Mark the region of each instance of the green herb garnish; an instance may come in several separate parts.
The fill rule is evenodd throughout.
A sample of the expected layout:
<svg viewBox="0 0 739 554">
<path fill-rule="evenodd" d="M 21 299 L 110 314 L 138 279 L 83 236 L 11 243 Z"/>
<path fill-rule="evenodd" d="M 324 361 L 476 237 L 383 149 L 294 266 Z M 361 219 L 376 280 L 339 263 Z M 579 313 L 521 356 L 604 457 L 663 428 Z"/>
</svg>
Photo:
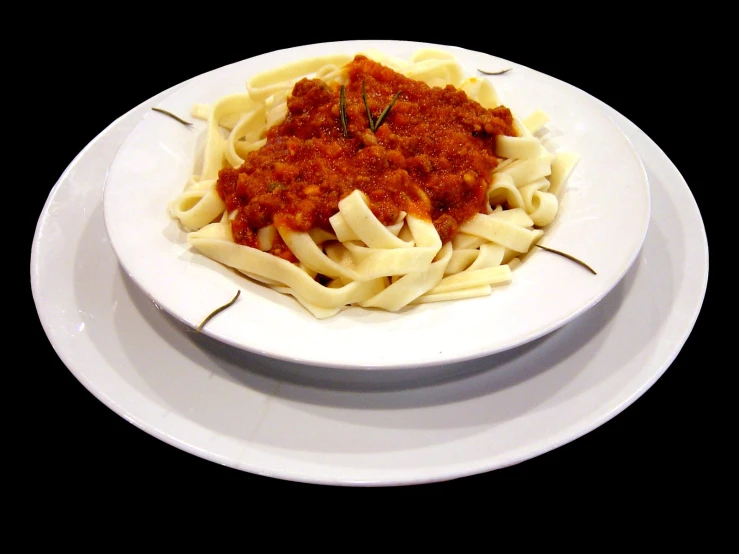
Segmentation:
<svg viewBox="0 0 739 554">
<path fill-rule="evenodd" d="M 594 274 L 597 272 L 584 262 L 580 260 L 573 256 L 563 252 L 537 244 L 534 246 L 536 246 L 550 252 L 560 255 L 581 265 L 587 269 Z"/>
<path fill-rule="evenodd" d="M 179 117 L 163 109 L 155 107 L 152 107 L 152 110 L 162 113 L 170 117 L 187 126 L 191 126 L 193 124 L 192 123 L 182 119 Z"/>
<path fill-rule="evenodd" d="M 377 129 L 381 124 L 385 118 L 390 109 L 392 108 L 396 101 L 401 91 L 398 91 L 393 98 L 393 99 L 384 109 L 376 121 L 372 130 L 375 133 Z"/>
<path fill-rule="evenodd" d="M 398 91 L 394 96 L 391 102 L 385 107 L 376 121 L 373 120 L 367 98 L 365 83 L 363 80 L 362 85 L 362 94 L 369 123 L 370 130 L 374 133 L 383 121 L 392 107 L 395 103 L 401 91 Z"/>
<path fill-rule="evenodd" d="M 512 68 L 509 67 L 508 69 L 502 69 L 499 71 L 485 71 L 481 69 L 477 70 L 484 75 L 503 75 L 503 73 L 508 73 Z"/>
<path fill-rule="evenodd" d="M 346 101 L 345 94 L 345 86 L 341 84 L 340 93 L 340 116 L 343 133 L 345 138 L 349 138 L 349 135 L 347 127 Z"/>
<path fill-rule="evenodd" d="M 206 323 L 212 319 L 216 315 L 227 308 L 234 304 L 240 294 L 240 290 L 238 290 L 236 294 L 231 301 L 221 306 L 209 314 L 200 324 L 195 331 L 199 333 Z"/>
<path fill-rule="evenodd" d="M 491 72 L 480 69 L 478 69 L 479 72 L 484 74 L 487 75 L 500 75 L 506 73 L 512 69 L 513 68 L 508 68 L 502 70 Z"/>
<path fill-rule="evenodd" d="M 371 113 L 367 98 L 366 91 L 365 83 L 363 80 L 362 85 L 362 95 L 366 110 L 367 116 L 369 121 L 369 125 L 370 129 L 374 132 L 374 122 Z"/>
</svg>

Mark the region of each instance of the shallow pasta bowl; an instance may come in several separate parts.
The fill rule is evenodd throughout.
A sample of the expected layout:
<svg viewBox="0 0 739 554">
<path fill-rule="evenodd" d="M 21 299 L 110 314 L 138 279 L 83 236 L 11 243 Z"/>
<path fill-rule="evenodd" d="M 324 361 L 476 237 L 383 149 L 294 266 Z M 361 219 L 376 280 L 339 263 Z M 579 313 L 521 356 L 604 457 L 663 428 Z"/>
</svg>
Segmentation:
<svg viewBox="0 0 739 554">
<path fill-rule="evenodd" d="M 189 114 L 194 104 L 212 102 L 229 93 L 242 92 L 249 76 L 297 59 L 337 52 L 356 53 L 373 49 L 403 58 L 424 47 L 443 49 L 454 55 L 467 73 L 492 81 L 502 103 L 521 115 L 540 109 L 550 115 L 548 146 L 577 152 L 581 158 L 562 192 L 560 212 L 539 243 L 583 260 L 596 271 L 595 275 L 570 259 L 536 248 L 513 272 L 512 282 L 485 297 L 410 306 L 395 313 L 352 306 L 327 319 L 316 319 L 290 296 L 282 295 L 198 253 L 188 245 L 185 231 L 168 214 L 167 207 L 199 163 L 205 131 L 203 121 L 186 126 L 153 110 L 145 115 L 124 141 L 111 166 L 105 185 L 103 207 L 108 237 L 124 271 L 161 308 L 196 329 L 214 309 L 227 303 L 239 291 L 238 301 L 211 319 L 201 332 L 236 347 L 270 357 L 308 364 L 350 369 L 389 369 L 434 365 L 475 358 L 509 349 L 553 332 L 596 304 L 620 281 L 635 260 L 645 238 L 650 216 L 649 184 L 639 156 L 627 138 L 589 95 L 571 86 L 527 68 L 484 54 L 441 45 L 394 41 L 351 41 L 313 45 L 283 50 L 238 62 L 191 79 L 154 107 L 175 114 Z M 501 75 L 483 76 L 478 70 L 511 69 Z"/>
</svg>

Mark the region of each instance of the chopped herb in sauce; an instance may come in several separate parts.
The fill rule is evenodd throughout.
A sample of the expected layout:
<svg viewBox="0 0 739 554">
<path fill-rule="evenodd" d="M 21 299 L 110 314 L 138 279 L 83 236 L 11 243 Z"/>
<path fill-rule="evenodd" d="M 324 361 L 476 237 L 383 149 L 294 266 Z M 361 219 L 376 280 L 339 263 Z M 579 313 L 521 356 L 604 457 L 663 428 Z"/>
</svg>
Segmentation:
<svg viewBox="0 0 739 554">
<path fill-rule="evenodd" d="M 345 94 L 345 86 L 341 84 L 340 95 L 340 117 L 342 128 L 344 138 L 349 138 L 349 135 L 347 127 L 346 101 Z"/>
<path fill-rule="evenodd" d="M 392 108 L 401 92 L 402 91 L 398 91 L 394 96 L 392 100 L 384 109 L 374 124 L 374 128 L 371 129 L 374 133 L 377 129 L 381 124 L 387 115 L 390 109 Z"/>
<path fill-rule="evenodd" d="M 362 82 L 362 95 L 369 123 L 370 130 L 375 133 L 395 103 L 401 91 L 396 92 L 391 102 L 387 105 L 385 107 L 376 121 L 373 119 L 367 98 L 366 91 L 366 84 L 364 80 Z M 345 89 L 342 85 L 342 91 Z"/>
</svg>

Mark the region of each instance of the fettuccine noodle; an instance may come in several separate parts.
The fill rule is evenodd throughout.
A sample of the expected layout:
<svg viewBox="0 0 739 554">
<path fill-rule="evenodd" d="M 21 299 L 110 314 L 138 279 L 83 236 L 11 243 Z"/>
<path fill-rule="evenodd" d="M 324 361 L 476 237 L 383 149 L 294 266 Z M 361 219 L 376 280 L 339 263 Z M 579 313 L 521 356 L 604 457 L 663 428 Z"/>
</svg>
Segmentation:
<svg viewBox="0 0 739 554">
<path fill-rule="evenodd" d="M 562 190 L 579 157 L 573 152 L 549 152 L 537 135 L 550 119 L 541 109 L 521 119 L 502 105 L 489 78 L 466 77 L 456 59 L 444 51 L 422 48 L 405 61 L 371 50 L 356 56 L 338 54 L 301 60 L 252 76 L 244 91 L 224 96 L 215 103 L 194 105 L 192 115 L 206 121 L 206 138 L 201 167 L 169 207 L 169 214 L 183 225 L 190 245 L 205 255 L 278 292 L 292 296 L 318 319 L 329 318 L 350 305 L 396 312 L 411 305 L 483 296 L 512 281 L 512 269 L 540 238 L 558 214 Z M 436 121 L 420 123 L 437 135 L 402 134 L 425 113 L 419 106 L 431 106 Z M 460 136 L 460 128 L 468 135 L 455 146 L 450 144 Z"/>
</svg>

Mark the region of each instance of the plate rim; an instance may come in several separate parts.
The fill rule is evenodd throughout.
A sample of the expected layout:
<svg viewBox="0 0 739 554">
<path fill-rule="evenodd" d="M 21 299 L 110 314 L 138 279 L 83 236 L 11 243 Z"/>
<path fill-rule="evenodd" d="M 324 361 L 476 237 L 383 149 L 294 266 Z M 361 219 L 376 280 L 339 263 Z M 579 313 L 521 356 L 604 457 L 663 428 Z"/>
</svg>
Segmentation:
<svg viewBox="0 0 739 554">
<path fill-rule="evenodd" d="M 656 381 L 670 365 L 681 349 L 692 330 L 701 309 L 707 286 L 708 266 L 708 252 L 705 228 L 701 219 L 700 226 L 702 233 L 701 242 L 703 246 L 700 269 L 700 280 L 703 286 L 699 291 L 699 300 L 689 316 L 685 318 L 683 330 L 681 336 L 671 337 L 677 345 L 670 356 L 666 357 L 660 367 L 655 370 L 649 380 L 645 381 L 620 405 L 618 409 L 599 421 L 592 423 L 592 428 L 597 427 L 620 412 L 632 403 Z M 207 456 L 210 453 L 188 448 L 174 437 L 163 433 L 153 432 L 146 424 L 130 413 L 121 413 L 121 407 L 117 405 L 90 381 L 89 375 L 75 367 L 63 351 L 59 352 L 53 333 L 49 333 L 46 317 L 41 305 L 36 301 L 36 306 L 46 334 L 55 350 L 67 367 L 83 385 L 109 408 L 143 430 L 183 450 L 215 462 L 222 461 Z M 55 195 L 69 175 L 73 167 L 80 163 L 88 151 L 110 131 L 118 119 L 92 140 L 73 160 L 54 186 L 42 210 L 32 246 L 31 266 L 32 272 L 32 288 L 34 299 L 38 301 L 38 294 L 36 274 L 38 233 L 44 217 L 53 203 Z M 444 480 L 472 474 L 467 471 L 462 471 L 454 475 L 448 472 L 434 479 L 425 478 L 418 481 L 404 479 L 385 482 L 376 482 L 373 484 L 410 484 L 414 482 L 427 482 Z M 326 479 L 317 479 L 304 473 L 290 476 L 280 475 L 278 471 L 260 472 L 264 475 L 294 479 L 301 476 L 309 482 L 327 483 Z M 140 106 L 123 115 L 119 120 L 133 114 Z M 683 178 L 681 185 L 685 187 L 692 198 L 692 193 Z M 626 122 L 634 127 L 634 131 L 646 136 L 624 117 Z M 694 209 L 699 219 L 700 212 L 695 205 Z M 480 471 L 488 471 L 496 468 L 487 467 Z M 663 154 L 666 162 L 671 163 L 667 157 Z M 236 470 L 244 468 L 232 465 Z M 337 484 L 359 484 L 341 482 Z M 578 437 L 571 437 L 566 443 Z M 528 459 L 534 456 L 526 456 L 522 459 Z M 654 148 L 661 150 L 655 143 Z M 552 450 L 546 447 L 545 451 Z M 513 461 L 509 465 L 517 462 Z"/>
<path fill-rule="evenodd" d="M 601 113 L 609 122 L 619 139 L 623 138 L 633 154 L 645 187 L 645 217 L 640 221 L 638 247 L 631 251 L 618 275 L 571 311 L 557 310 L 555 314 L 540 325 L 510 338 L 507 343 L 478 343 L 463 350 L 454 350 L 432 355 L 427 352 L 422 356 L 394 358 L 388 359 L 378 356 L 371 359 L 359 358 L 345 354 L 335 359 L 317 353 L 304 344 L 298 352 L 294 350 L 288 351 L 272 342 L 260 344 L 257 340 L 247 343 L 240 341 L 230 332 L 237 322 L 236 315 L 243 315 L 243 309 L 229 310 L 222 317 L 206 326 L 201 332 L 226 344 L 257 354 L 292 363 L 323 366 L 356 371 L 388 371 L 413 367 L 431 367 L 470 360 L 512 349 L 540 338 L 564 326 L 588 311 L 607 295 L 630 270 L 638 256 L 647 234 L 651 215 L 651 192 L 645 167 L 631 140 L 613 120 L 594 103 L 590 107 Z M 426 47 L 432 47 L 492 58 L 521 67 L 525 67 L 492 55 L 460 47 L 434 43 L 391 40 L 347 40 L 301 45 L 265 53 L 214 69 L 196 76 L 173 88 L 180 90 L 197 80 L 205 81 L 205 77 L 221 70 L 230 69 L 256 58 L 268 58 L 277 54 L 294 53 L 317 47 L 328 48 L 336 44 L 349 45 L 355 50 L 361 46 L 382 49 L 385 45 L 402 43 L 404 47 L 416 49 Z M 140 272 L 128 263 L 136 257 L 126 251 L 127 260 L 117 254 L 119 260 L 131 278 L 156 302 L 176 318 L 193 328 L 198 325 L 194 317 L 190 319 L 177 307 L 161 298 L 157 298 L 139 278 Z M 540 78 L 546 79 L 569 93 L 581 93 L 592 99 L 590 95 L 557 79 L 531 68 L 525 68 Z M 412 314 L 384 314 L 380 317 L 394 318 L 399 315 L 397 321 L 389 319 L 399 325 Z M 334 325 L 346 315 L 342 313 L 336 315 L 337 320 L 319 323 L 320 327 Z M 417 309 L 435 310 L 441 313 L 449 306 L 424 306 Z M 166 95 L 159 99 L 159 103 L 164 103 L 173 96 L 174 91 L 166 91 Z M 110 175 L 109 171 L 103 190 L 105 207 Z M 241 290 L 256 287 L 252 282 L 245 281 L 243 286 L 234 284 Z M 230 288 L 229 297 L 219 296 L 224 302 L 234 296 Z M 266 291 L 267 295 L 275 299 L 274 291 Z M 298 304 L 293 298 L 287 298 L 289 304 Z M 215 306 L 220 304 L 214 296 L 211 302 Z M 142 120 L 130 132 L 146 123 Z M 112 250 L 117 251 L 115 242 L 111 241 Z M 299 305 L 290 309 L 303 310 Z M 303 324 L 300 319 L 292 323 Z M 115 167 L 115 157 L 111 165 Z M 301 313 L 298 318 L 306 315 Z"/>
</svg>

